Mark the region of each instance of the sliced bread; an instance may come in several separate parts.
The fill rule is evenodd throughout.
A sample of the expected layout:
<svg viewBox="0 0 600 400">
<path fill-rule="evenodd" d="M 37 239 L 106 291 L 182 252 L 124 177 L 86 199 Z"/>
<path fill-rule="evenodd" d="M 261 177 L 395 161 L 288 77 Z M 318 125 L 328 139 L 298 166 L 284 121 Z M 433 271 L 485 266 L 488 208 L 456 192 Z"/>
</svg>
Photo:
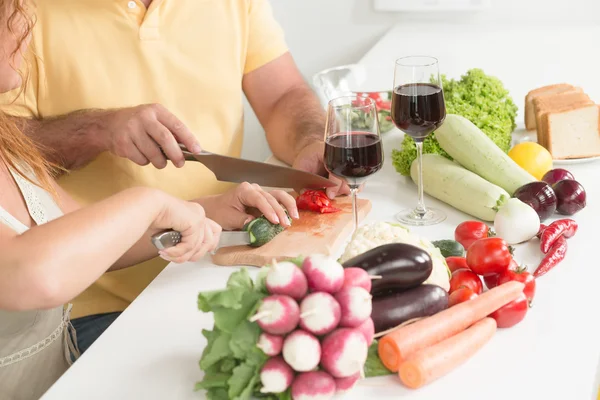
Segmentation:
<svg viewBox="0 0 600 400">
<path fill-rule="evenodd" d="M 570 109 L 572 107 L 582 105 L 593 105 L 594 103 L 589 97 L 588 95 L 582 92 L 563 92 L 565 93 L 555 94 L 551 96 L 544 96 L 538 97 L 533 100 L 536 122 L 538 143 L 547 148 L 546 141 L 545 142 L 546 136 L 541 128 L 541 121 L 545 113 L 550 112 L 557 112 Z"/>
<path fill-rule="evenodd" d="M 574 90 L 582 91 L 580 88 L 576 88 L 570 84 L 562 83 L 558 84 L 550 85 L 535 89 L 531 91 L 526 95 L 525 102 L 525 124 L 527 130 L 536 130 L 536 121 L 533 100 L 539 97 L 557 94 Z"/>
<path fill-rule="evenodd" d="M 545 112 L 541 120 L 541 130 L 545 137 L 546 147 L 555 159 L 559 160 L 564 159 L 574 159 L 600 156 L 600 106 L 593 104 L 588 104 L 584 105 L 575 105 L 569 108 L 558 111 Z"/>
</svg>

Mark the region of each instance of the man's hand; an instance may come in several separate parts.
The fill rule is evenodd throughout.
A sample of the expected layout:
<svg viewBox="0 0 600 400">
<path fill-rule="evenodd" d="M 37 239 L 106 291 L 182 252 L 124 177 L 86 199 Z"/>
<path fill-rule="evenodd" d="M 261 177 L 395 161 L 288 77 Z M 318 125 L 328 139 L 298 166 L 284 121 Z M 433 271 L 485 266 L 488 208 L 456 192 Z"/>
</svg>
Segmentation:
<svg viewBox="0 0 600 400">
<path fill-rule="evenodd" d="M 220 195 L 201 198 L 196 201 L 203 206 L 207 216 L 218 223 L 225 230 L 233 230 L 240 229 L 257 215 L 264 214 L 269 221 L 275 224 L 280 224 L 286 228 L 290 226 L 286 212 L 294 219 L 299 219 L 295 198 L 283 190 L 264 191 L 259 185 L 245 182 Z"/>
<path fill-rule="evenodd" d="M 324 142 L 315 142 L 303 148 L 296 158 L 292 166 L 293 168 L 301 170 L 323 176 L 327 176 L 328 173 L 324 165 Z M 337 196 L 350 194 L 350 190 L 347 183 L 332 175 L 329 175 L 329 179 L 333 182 L 337 184 L 337 186 L 328 188 L 326 190 L 328 197 L 332 199 Z"/>
<path fill-rule="evenodd" d="M 164 107 L 158 104 L 150 104 L 135 107 L 106 111 L 106 133 L 103 138 L 107 150 L 118 156 L 126 158 L 142 166 L 152 163 L 156 168 L 161 169 L 167 166 L 167 156 L 177 168 L 183 167 L 185 160 L 182 152 L 178 143 L 184 144 L 188 150 L 195 154 L 201 152 L 202 148 L 190 130 L 175 116 Z"/>
</svg>

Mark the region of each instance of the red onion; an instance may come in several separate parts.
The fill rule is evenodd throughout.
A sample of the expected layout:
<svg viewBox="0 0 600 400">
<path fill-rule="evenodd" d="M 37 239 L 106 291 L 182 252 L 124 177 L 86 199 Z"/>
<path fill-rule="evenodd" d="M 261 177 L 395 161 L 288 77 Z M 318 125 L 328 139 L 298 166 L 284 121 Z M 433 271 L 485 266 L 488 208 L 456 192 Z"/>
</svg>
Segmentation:
<svg viewBox="0 0 600 400">
<path fill-rule="evenodd" d="M 560 214 L 567 215 L 573 215 L 586 207 L 586 192 L 581 184 L 574 180 L 561 180 L 552 186 L 557 198 L 557 210 Z"/>
<path fill-rule="evenodd" d="M 562 180 L 575 180 L 574 176 L 568 170 L 557 168 L 558 169 L 553 169 L 544 174 L 541 181 L 548 183 L 549 185 L 553 185 L 558 182 Z"/>
<path fill-rule="evenodd" d="M 557 198 L 551 186 L 545 182 L 537 181 L 526 184 L 521 187 L 514 193 L 513 197 L 517 198 L 534 209 L 538 215 L 541 221 L 543 221 L 551 216 L 555 213 L 557 205 Z"/>
</svg>

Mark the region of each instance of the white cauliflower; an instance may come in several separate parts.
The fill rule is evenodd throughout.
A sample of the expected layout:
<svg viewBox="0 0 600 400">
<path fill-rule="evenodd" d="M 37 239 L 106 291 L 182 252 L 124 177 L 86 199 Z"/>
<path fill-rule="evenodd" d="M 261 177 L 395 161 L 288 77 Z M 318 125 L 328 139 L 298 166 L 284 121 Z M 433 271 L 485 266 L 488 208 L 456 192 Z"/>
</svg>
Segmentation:
<svg viewBox="0 0 600 400">
<path fill-rule="evenodd" d="M 449 283 L 450 275 L 446 262 L 439 249 L 434 246 L 431 242 L 414 234 L 411 234 L 407 228 L 401 225 L 385 222 L 374 222 L 360 227 L 354 234 L 350 242 L 346 247 L 339 261 L 342 263 L 354 257 L 374 248 L 385 244 L 394 243 L 404 243 L 413 245 L 421 248 L 428 252 L 432 258 L 433 266 L 432 273 L 424 283 L 433 284 L 437 285 L 448 291 L 450 287 Z"/>
</svg>

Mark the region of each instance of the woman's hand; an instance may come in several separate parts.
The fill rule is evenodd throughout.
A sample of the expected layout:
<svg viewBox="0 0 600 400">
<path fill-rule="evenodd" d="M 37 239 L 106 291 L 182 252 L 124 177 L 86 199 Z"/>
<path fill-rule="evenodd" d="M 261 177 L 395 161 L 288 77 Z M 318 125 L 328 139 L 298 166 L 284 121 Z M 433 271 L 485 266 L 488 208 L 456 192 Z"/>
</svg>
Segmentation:
<svg viewBox="0 0 600 400">
<path fill-rule="evenodd" d="M 175 198 L 169 198 L 163 211 L 157 219 L 153 227 L 163 230 L 170 229 L 180 232 L 182 236 L 181 242 L 175 246 L 159 252 L 160 256 L 168 261 L 179 263 L 190 261 L 196 261 L 203 257 L 205 254 L 215 250 L 219 242 L 221 230 L 221 226 L 214 221 L 206 217 L 204 208 L 199 203 L 183 201 Z"/>
<path fill-rule="evenodd" d="M 298 219 L 299 217 L 295 199 L 291 195 L 284 191 L 280 190 L 275 190 L 268 192 L 264 190 L 258 185 L 244 182 L 233 189 L 221 195 L 213 196 L 199 199 L 198 202 L 203 205 L 207 215 L 215 221 L 225 230 L 234 230 L 242 228 L 245 224 L 255 218 L 254 214 L 264 214 L 267 219 L 273 223 L 280 224 L 285 227 L 291 226 L 286 215 L 286 210 L 293 219 Z"/>
</svg>

